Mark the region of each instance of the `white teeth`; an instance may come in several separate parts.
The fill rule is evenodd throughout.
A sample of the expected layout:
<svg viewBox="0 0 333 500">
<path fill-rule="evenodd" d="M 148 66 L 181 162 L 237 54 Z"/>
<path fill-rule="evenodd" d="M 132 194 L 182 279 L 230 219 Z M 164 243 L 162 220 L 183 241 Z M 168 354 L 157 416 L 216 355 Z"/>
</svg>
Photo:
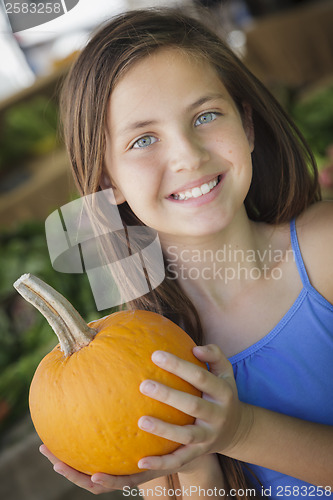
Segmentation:
<svg viewBox="0 0 333 500">
<path fill-rule="evenodd" d="M 202 194 L 207 194 L 210 190 L 211 189 L 207 183 L 206 183 L 202 185 L 200 189 L 201 189 Z"/>
<path fill-rule="evenodd" d="M 196 198 L 208 193 L 218 184 L 218 176 L 217 178 L 213 180 L 208 183 L 205 183 L 199 187 L 196 187 L 191 190 L 188 190 L 184 192 L 178 193 L 173 195 L 173 198 L 177 200 L 181 200 L 185 201 L 190 198 Z"/>
<path fill-rule="evenodd" d="M 196 187 L 192 189 L 192 195 L 195 199 L 196 198 L 202 195 L 203 194 L 200 187 Z"/>
</svg>

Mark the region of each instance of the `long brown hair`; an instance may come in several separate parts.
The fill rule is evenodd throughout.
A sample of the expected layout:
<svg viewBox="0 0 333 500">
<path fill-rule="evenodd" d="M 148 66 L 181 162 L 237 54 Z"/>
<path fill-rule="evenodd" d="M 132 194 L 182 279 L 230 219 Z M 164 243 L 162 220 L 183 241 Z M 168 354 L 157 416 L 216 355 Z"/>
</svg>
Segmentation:
<svg viewBox="0 0 333 500">
<path fill-rule="evenodd" d="M 63 87 L 61 97 L 61 112 L 65 140 L 77 186 L 81 195 L 91 194 L 100 190 L 104 163 L 107 107 L 112 91 L 121 77 L 136 63 L 161 48 L 179 48 L 197 57 L 203 58 L 213 66 L 241 112 L 245 101 L 251 107 L 255 136 L 255 148 L 252 154 L 253 170 L 253 179 L 244 204 L 250 219 L 275 224 L 286 222 L 299 214 L 312 203 L 320 199 L 320 194 L 314 158 L 298 130 L 279 104 L 265 87 L 243 64 L 217 35 L 198 21 L 177 10 L 167 8 L 130 11 L 115 17 L 97 32 L 79 56 L 71 69 Z M 158 288 L 128 304 L 128 308 L 147 309 L 165 315 L 183 327 L 198 344 L 203 343 L 203 334 L 198 313 L 189 299 L 182 291 L 176 280 L 169 279 L 166 269 L 166 278 Z M 219 455 L 221 466 L 227 487 L 237 490 L 248 486 L 238 462 Z M 125 201 L 119 208 L 124 225 L 142 225 Z M 243 495 L 234 498 L 248 498 Z"/>
</svg>

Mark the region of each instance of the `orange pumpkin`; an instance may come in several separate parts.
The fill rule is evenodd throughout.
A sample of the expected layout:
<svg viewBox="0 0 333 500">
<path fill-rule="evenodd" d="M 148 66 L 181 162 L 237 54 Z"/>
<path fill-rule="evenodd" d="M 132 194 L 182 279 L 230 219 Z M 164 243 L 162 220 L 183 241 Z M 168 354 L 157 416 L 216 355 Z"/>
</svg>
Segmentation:
<svg viewBox="0 0 333 500">
<path fill-rule="evenodd" d="M 138 388 L 144 379 L 152 379 L 179 390 L 200 396 L 199 391 L 185 381 L 156 366 L 151 360 L 152 353 L 156 350 L 168 351 L 201 367 L 206 367 L 192 353 L 194 342 L 184 331 L 171 321 L 155 313 L 139 310 L 118 312 L 86 325 L 70 303 L 48 285 L 32 275 L 23 275 L 13 286 L 43 313 L 57 334 L 60 342 L 39 364 L 30 387 L 29 406 L 35 428 L 41 439 L 56 457 L 79 471 L 89 474 L 101 472 L 117 475 L 132 474 L 140 471 L 136 464 L 143 456 L 168 454 L 178 448 L 180 444 L 150 434 L 140 429 L 137 423 L 140 416 L 149 415 L 177 425 L 193 424 L 193 417 L 142 394 Z"/>
</svg>

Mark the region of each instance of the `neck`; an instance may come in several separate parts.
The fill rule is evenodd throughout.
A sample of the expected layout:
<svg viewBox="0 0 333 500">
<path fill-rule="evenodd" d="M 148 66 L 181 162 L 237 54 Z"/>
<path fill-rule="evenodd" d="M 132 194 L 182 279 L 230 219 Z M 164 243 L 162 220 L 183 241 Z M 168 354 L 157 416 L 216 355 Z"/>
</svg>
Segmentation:
<svg viewBox="0 0 333 500">
<path fill-rule="evenodd" d="M 244 209 L 240 211 L 230 224 L 218 233 L 202 237 L 173 240 L 163 235 L 161 239 L 164 252 L 168 261 L 168 268 L 173 279 L 177 279 L 185 292 L 190 298 L 200 300 L 204 298 L 209 298 L 219 302 L 238 293 L 260 276 L 267 266 L 267 251 L 273 230 L 264 232 L 260 229 L 264 226 L 249 220 Z"/>
</svg>

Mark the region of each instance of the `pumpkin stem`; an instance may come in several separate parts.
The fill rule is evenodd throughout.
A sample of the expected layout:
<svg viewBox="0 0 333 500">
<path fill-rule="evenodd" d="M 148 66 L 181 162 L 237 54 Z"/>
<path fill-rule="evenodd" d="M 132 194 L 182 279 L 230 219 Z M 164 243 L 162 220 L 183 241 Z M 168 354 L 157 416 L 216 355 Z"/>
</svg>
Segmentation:
<svg viewBox="0 0 333 500">
<path fill-rule="evenodd" d="M 29 302 L 37 308 L 44 316 L 58 337 L 61 349 L 65 356 L 69 356 L 90 343 L 97 333 L 94 329 L 90 328 L 68 300 L 53 288 L 32 274 L 24 274 L 13 285 L 18 292 Z"/>
</svg>

